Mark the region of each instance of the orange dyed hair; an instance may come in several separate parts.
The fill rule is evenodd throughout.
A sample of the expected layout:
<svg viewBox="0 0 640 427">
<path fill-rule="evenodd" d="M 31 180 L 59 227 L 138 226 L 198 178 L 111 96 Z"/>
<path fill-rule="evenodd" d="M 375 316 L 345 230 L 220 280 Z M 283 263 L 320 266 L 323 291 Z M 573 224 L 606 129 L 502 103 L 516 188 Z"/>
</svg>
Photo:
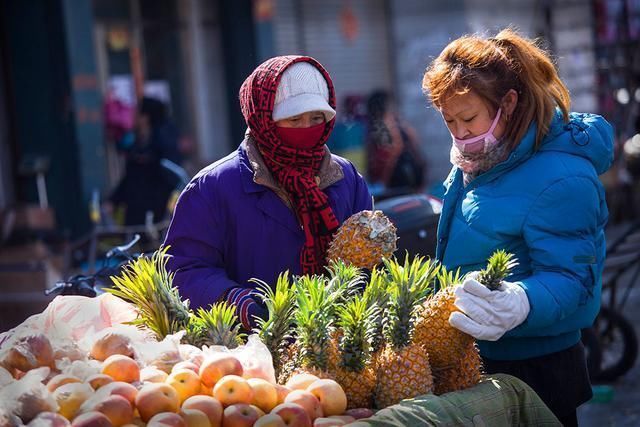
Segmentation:
<svg viewBox="0 0 640 427">
<path fill-rule="evenodd" d="M 512 147 L 519 143 L 532 121 L 536 120 L 536 147 L 546 134 L 557 105 L 563 113 L 564 121 L 568 122 L 570 95 L 565 85 L 561 80 L 549 55 L 534 41 L 525 38 L 512 29 L 504 29 L 493 38 L 486 39 L 475 35 L 462 37 L 450 43 L 430 65 L 424 75 L 422 85 L 424 91 L 436 108 L 440 108 L 450 97 L 472 91 L 481 97 L 497 111 L 503 98 L 511 88 L 518 93 L 518 102 L 506 125 L 505 137 Z"/>
</svg>

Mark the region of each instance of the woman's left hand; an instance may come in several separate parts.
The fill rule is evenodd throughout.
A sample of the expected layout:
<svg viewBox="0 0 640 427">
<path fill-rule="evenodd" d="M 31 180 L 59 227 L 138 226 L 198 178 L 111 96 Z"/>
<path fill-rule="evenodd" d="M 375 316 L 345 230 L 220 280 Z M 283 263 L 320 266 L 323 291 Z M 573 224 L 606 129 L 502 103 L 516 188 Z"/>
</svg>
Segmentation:
<svg viewBox="0 0 640 427">
<path fill-rule="evenodd" d="M 526 319 L 530 309 L 528 298 L 524 289 L 517 284 L 503 281 L 497 290 L 492 291 L 473 278 L 467 278 L 462 285 L 455 288 L 455 305 L 461 312 L 453 312 L 449 318 L 449 323 L 454 327 L 480 340 L 497 341 L 508 331 L 516 327 Z"/>
</svg>

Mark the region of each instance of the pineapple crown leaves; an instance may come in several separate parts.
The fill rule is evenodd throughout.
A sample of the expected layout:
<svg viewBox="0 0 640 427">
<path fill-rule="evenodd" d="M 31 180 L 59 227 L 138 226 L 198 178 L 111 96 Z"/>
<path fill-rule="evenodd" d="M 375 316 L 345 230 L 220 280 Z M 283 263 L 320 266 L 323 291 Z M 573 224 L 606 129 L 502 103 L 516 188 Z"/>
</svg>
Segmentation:
<svg viewBox="0 0 640 427">
<path fill-rule="evenodd" d="M 378 268 L 371 270 L 370 279 L 363 293 L 363 298 L 366 302 L 368 307 L 372 308 L 371 320 L 373 325 L 374 331 L 372 339 L 372 351 L 375 352 L 381 349 L 384 342 L 383 330 L 384 318 L 384 314 L 389 300 L 389 296 L 383 274 Z"/>
<path fill-rule="evenodd" d="M 363 285 L 364 283 L 364 276 L 361 269 L 353 265 L 345 263 L 342 259 L 337 260 L 332 260 L 326 268 L 329 274 L 329 281 L 328 286 L 330 291 L 335 291 L 340 293 L 339 303 L 343 303 L 349 298 L 356 294 Z"/>
<path fill-rule="evenodd" d="M 456 284 L 462 283 L 463 279 L 460 268 L 458 268 L 454 271 L 455 270 L 449 270 L 444 266 L 441 265 L 436 277 L 436 282 L 438 291 L 442 289 L 448 288 Z"/>
<path fill-rule="evenodd" d="M 514 255 L 503 250 L 497 250 L 489 257 L 486 268 L 480 271 L 476 279 L 481 283 L 491 290 L 495 290 L 499 288 L 502 281 L 510 274 L 511 270 L 517 266 L 518 262 Z"/>
<path fill-rule="evenodd" d="M 189 327 L 189 339 L 201 346 L 202 345 L 220 345 L 231 349 L 243 344 L 245 335 L 240 333 L 241 325 L 236 314 L 236 307 L 224 301 L 220 301 L 212 305 L 210 309 L 199 308 L 196 313 L 192 315 Z"/>
<path fill-rule="evenodd" d="M 151 329 L 160 341 L 166 336 L 187 328 L 191 315 L 188 300 L 182 302 L 177 288 L 173 286 L 173 273 L 168 272 L 166 267 L 169 257 L 168 246 L 155 251 L 151 257 L 142 255 L 125 266 L 120 276 L 111 276 L 114 287 L 107 289 L 107 291 L 135 305 L 138 310 L 138 317 L 131 324 Z"/>
<path fill-rule="evenodd" d="M 257 318 L 257 328 L 253 331 L 258 334 L 260 338 L 270 351 L 274 359 L 274 366 L 277 372 L 280 369 L 281 359 L 291 337 L 291 327 L 294 322 L 295 307 L 296 299 L 296 288 L 293 286 L 289 277 L 289 272 L 285 271 L 279 275 L 274 289 L 264 281 L 257 279 L 250 279 L 250 281 L 257 284 L 256 292 L 258 296 L 264 303 L 268 311 L 268 319 Z"/>
<path fill-rule="evenodd" d="M 421 256 L 416 256 L 410 261 L 407 253 L 404 264 L 400 264 L 395 260 L 385 260 L 387 286 L 390 293 L 390 299 L 385 314 L 385 327 L 384 331 L 387 341 L 396 349 L 400 349 L 411 343 L 416 319 L 422 303 L 434 290 L 433 285 L 439 269 L 439 264 Z"/>
<path fill-rule="evenodd" d="M 373 337 L 376 331 L 376 326 L 374 320 L 377 311 L 379 311 L 377 305 L 369 305 L 365 298 L 361 296 L 356 296 L 337 309 L 338 323 L 342 330 L 339 348 L 341 356 L 340 365 L 350 371 L 355 372 L 361 372 L 368 362 L 372 349 L 372 343 Z"/>
<path fill-rule="evenodd" d="M 295 280 L 297 309 L 294 315 L 296 326 L 297 338 L 302 347 L 302 362 L 307 366 L 323 370 L 327 370 L 327 361 L 326 346 L 334 327 L 334 320 L 333 316 L 342 293 L 340 290 L 330 289 L 327 285 L 327 279 L 322 276 L 300 276 Z"/>
</svg>

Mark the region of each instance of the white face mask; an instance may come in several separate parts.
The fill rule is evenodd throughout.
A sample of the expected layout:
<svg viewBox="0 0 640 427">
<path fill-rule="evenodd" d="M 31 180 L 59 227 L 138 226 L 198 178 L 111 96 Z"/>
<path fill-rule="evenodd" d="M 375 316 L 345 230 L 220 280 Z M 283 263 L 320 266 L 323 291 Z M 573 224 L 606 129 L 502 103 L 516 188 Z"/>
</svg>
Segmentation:
<svg viewBox="0 0 640 427">
<path fill-rule="evenodd" d="M 452 133 L 453 142 L 461 153 L 472 153 L 487 152 L 499 142 L 493 134 L 493 133 L 499 121 L 501 114 L 501 108 L 499 108 L 488 131 L 478 136 L 465 139 L 458 139 Z"/>
</svg>

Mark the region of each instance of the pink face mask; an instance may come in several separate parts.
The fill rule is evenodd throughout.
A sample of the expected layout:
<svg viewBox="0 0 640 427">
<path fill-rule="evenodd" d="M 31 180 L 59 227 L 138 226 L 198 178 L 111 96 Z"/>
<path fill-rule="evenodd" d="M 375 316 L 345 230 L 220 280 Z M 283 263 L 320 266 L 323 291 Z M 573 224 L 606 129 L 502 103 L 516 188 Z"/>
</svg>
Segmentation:
<svg viewBox="0 0 640 427">
<path fill-rule="evenodd" d="M 499 108 L 488 131 L 478 136 L 465 139 L 459 139 L 452 135 L 453 141 L 457 148 L 463 153 L 472 153 L 487 152 L 499 142 L 493 134 L 493 133 L 499 121 L 501 114 L 501 108 Z"/>
</svg>

